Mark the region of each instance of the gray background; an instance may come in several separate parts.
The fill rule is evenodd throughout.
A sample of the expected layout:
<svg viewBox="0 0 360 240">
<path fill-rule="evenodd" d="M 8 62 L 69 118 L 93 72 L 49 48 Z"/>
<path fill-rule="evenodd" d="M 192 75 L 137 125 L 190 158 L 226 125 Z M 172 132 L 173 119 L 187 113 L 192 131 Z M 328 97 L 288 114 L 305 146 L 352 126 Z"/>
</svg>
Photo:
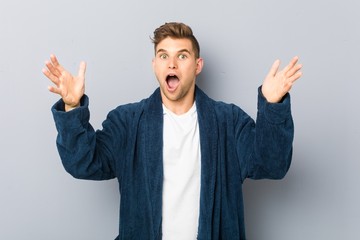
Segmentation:
<svg viewBox="0 0 360 240">
<path fill-rule="evenodd" d="M 281 181 L 246 181 L 244 186 L 247 235 L 250 240 L 345 239 L 360 239 L 360 156 L 360 117 L 357 93 L 359 89 L 360 2 L 356 0 L 328 1 L 265 0 L 213 1 L 206 0 L 150 1 L 117 1 L 113 0 L 93 1 L 0 0 L 0 105 L 1 113 L 0 136 L 0 239 L 31 239 L 44 240 L 85 239 L 89 240 L 112 239 L 117 235 L 119 198 L 116 180 L 99 182 L 75 180 L 63 170 L 55 145 L 56 133 L 50 108 L 59 97 L 48 92 L 47 87 L 50 83 L 42 74 L 41 69 L 51 53 L 55 53 L 63 65 L 76 74 L 80 60 L 88 62 L 86 93 L 90 96 L 91 122 L 95 128 L 99 128 L 107 113 L 117 105 L 139 100 L 150 95 L 157 85 L 151 66 L 153 47 L 149 39 L 156 27 L 168 21 L 183 21 L 192 27 L 200 43 L 205 66 L 197 83 L 214 99 L 235 103 L 255 118 L 257 89 L 275 59 L 280 58 L 284 66 L 294 55 L 299 55 L 304 66 L 302 79 L 298 81 L 292 90 L 292 106 L 296 129 L 293 163 L 287 177 Z"/>
</svg>

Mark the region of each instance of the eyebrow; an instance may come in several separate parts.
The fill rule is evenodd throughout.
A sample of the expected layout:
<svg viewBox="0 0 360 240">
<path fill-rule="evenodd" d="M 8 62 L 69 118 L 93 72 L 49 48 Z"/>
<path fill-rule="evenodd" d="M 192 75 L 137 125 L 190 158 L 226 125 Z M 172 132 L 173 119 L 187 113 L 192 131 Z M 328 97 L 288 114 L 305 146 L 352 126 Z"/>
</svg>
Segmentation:
<svg viewBox="0 0 360 240">
<path fill-rule="evenodd" d="M 191 55 L 191 52 L 187 49 L 182 49 L 176 52 L 179 53 L 184 53 L 185 52 Z M 165 53 L 168 51 L 164 49 L 160 49 L 156 52 L 157 54 L 160 53 L 166 52 Z"/>
</svg>

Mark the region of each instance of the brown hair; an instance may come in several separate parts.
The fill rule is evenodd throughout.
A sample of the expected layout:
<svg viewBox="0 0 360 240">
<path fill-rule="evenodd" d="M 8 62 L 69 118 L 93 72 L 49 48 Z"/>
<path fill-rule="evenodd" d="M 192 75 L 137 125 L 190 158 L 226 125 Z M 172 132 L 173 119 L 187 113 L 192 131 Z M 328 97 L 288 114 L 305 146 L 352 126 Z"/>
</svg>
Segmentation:
<svg viewBox="0 0 360 240">
<path fill-rule="evenodd" d="M 195 55 L 196 59 L 200 57 L 200 47 L 198 42 L 193 33 L 191 28 L 183 23 L 173 22 L 169 22 L 171 23 L 166 23 L 163 25 L 157 28 L 154 32 L 154 37 L 152 38 L 151 39 L 154 44 L 154 49 L 156 50 L 157 45 L 163 40 L 168 37 L 176 39 L 188 39 L 191 41 L 192 45 Z"/>
</svg>

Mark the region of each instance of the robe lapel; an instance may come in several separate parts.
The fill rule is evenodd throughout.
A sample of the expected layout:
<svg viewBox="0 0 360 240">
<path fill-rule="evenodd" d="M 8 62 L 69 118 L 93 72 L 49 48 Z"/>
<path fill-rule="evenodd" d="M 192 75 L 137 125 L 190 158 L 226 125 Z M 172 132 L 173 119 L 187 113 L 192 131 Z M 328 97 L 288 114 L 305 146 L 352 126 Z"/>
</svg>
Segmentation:
<svg viewBox="0 0 360 240">
<path fill-rule="evenodd" d="M 217 230 L 212 228 L 212 220 L 215 214 L 219 214 L 219 209 L 215 210 L 218 200 L 214 198 L 220 194 L 215 194 L 216 188 L 216 174 L 218 154 L 218 127 L 215 112 L 210 100 L 197 86 L 196 89 L 196 101 L 199 125 L 200 133 L 201 161 L 201 179 L 200 202 L 199 230 L 198 235 L 198 239 L 211 239 L 214 231 L 217 232 Z M 145 155 L 147 160 L 147 170 L 152 208 L 154 235 L 157 240 L 161 233 L 162 207 L 163 175 L 163 112 L 161 98 L 159 89 L 157 89 L 152 96 L 145 111 L 145 120 L 144 124 L 146 133 L 144 142 L 146 151 Z"/>
<path fill-rule="evenodd" d="M 215 199 L 215 196 L 219 196 L 219 194 L 215 194 L 216 188 L 216 182 L 217 174 L 216 174 L 218 154 L 218 128 L 217 121 L 213 106 L 207 96 L 198 88 L 196 88 L 196 100 L 200 134 L 201 160 L 201 179 L 200 202 L 199 232 L 199 239 L 212 239 L 213 231 L 217 232 L 216 229 L 212 229 L 212 223 L 213 215 L 218 213 L 219 211 L 215 209 L 215 200 L 217 203 L 220 199 Z"/>
<path fill-rule="evenodd" d="M 145 133 L 146 131 L 145 140 L 145 148 L 146 150 L 145 157 L 147 160 L 146 164 L 147 166 L 147 171 L 152 209 L 154 235 L 156 240 L 160 236 L 161 232 L 162 208 L 163 175 L 163 111 L 161 98 L 159 89 L 157 89 L 151 97 L 149 102 L 145 109 L 147 109 L 145 115 Z"/>
</svg>

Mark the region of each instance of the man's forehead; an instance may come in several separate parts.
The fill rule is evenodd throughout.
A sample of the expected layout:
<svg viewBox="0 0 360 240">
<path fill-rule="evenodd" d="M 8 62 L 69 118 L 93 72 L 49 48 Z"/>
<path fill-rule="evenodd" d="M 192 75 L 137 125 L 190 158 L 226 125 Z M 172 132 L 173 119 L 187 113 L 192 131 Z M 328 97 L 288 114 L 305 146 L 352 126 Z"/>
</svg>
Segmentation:
<svg viewBox="0 0 360 240">
<path fill-rule="evenodd" d="M 193 50 L 192 45 L 190 40 L 185 38 L 183 39 L 174 39 L 169 37 L 159 42 L 156 48 L 156 52 L 183 52 L 185 51 L 190 53 L 194 51 Z"/>
</svg>

